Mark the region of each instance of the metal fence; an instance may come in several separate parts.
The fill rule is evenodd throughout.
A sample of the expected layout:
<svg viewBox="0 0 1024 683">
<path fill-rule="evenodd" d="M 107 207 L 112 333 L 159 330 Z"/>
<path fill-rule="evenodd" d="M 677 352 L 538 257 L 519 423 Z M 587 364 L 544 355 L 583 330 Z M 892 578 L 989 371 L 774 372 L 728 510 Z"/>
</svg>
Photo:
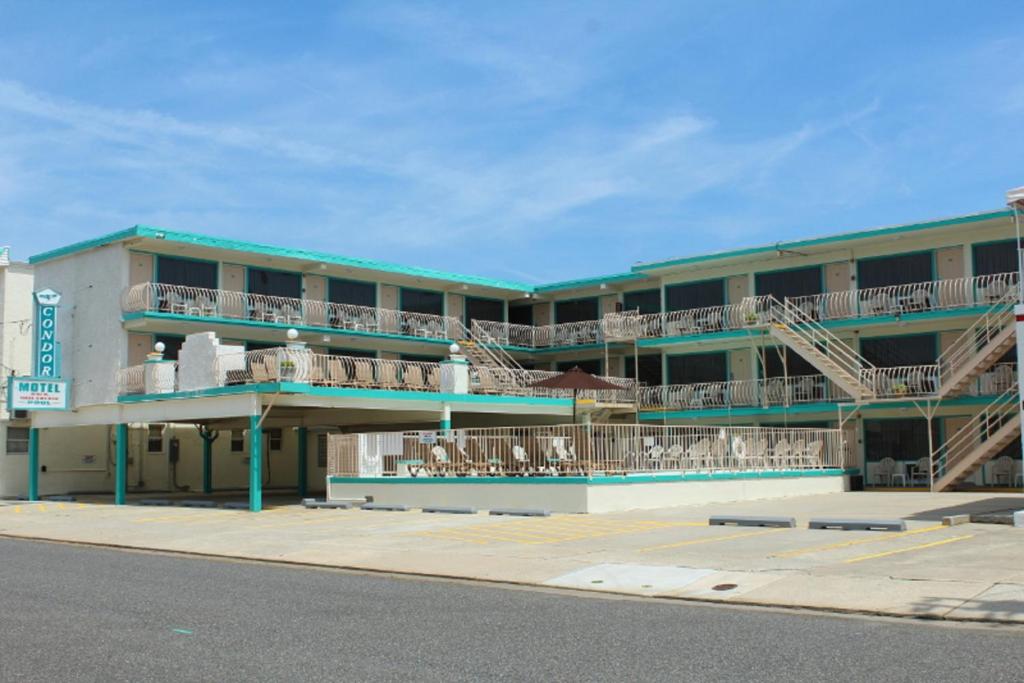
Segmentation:
<svg viewBox="0 0 1024 683">
<path fill-rule="evenodd" d="M 847 437 L 840 429 L 626 425 L 563 425 L 551 426 L 476 428 L 444 431 L 392 432 L 329 435 L 328 475 L 357 477 L 396 476 L 597 476 L 676 471 L 681 472 L 715 472 L 795 470 L 850 467 L 851 460 Z"/>
</svg>

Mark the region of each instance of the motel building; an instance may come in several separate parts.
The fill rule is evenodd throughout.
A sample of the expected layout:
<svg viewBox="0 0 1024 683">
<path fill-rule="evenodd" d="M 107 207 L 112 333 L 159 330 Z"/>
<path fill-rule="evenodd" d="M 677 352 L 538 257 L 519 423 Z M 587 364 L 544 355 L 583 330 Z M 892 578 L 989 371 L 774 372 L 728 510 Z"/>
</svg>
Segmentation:
<svg viewBox="0 0 1024 683">
<path fill-rule="evenodd" d="M 190 497 L 236 493 L 260 511 L 264 494 L 476 507 L 520 507 L 582 512 L 856 489 L 1020 489 L 1022 482 L 1015 306 L 1019 299 L 1017 232 L 1012 208 L 982 213 L 634 265 L 626 272 L 541 286 L 140 226 L 33 256 L 4 270 L 2 351 L 7 384 L 28 391 L 24 377 L 55 380 L 59 390 L 27 413 L 0 408 L 6 454 L 0 457 L 0 494 L 12 496 L 101 493 L 120 503 L 140 497 Z M 614 386 L 576 392 L 533 385 L 577 366 Z M 44 316 L 52 314 L 53 353 L 41 364 Z"/>
</svg>

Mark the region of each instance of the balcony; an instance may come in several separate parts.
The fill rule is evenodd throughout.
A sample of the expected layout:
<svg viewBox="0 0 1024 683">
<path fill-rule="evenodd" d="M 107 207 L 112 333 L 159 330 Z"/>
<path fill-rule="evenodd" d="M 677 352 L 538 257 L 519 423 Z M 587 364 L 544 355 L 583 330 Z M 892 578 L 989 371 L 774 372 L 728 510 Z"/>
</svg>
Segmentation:
<svg viewBox="0 0 1024 683">
<path fill-rule="evenodd" d="M 1016 272 L 967 278 L 959 278 L 859 290 L 848 290 L 785 299 L 810 319 L 818 321 L 831 321 L 914 314 L 991 306 L 1018 286 Z M 600 323 L 606 337 L 623 339 L 692 336 L 746 329 L 766 325 L 770 320 L 771 297 L 748 297 L 734 304 L 642 315 L 627 313 L 608 314 Z"/>
<path fill-rule="evenodd" d="M 472 320 L 472 329 L 474 336 L 493 344 L 530 349 L 548 349 L 599 344 L 604 342 L 601 321 L 597 320 L 537 326 L 514 324 L 502 322 Z"/>
<path fill-rule="evenodd" d="M 213 368 L 204 368 L 201 374 L 211 378 L 207 387 L 189 386 L 188 390 L 226 386 L 292 383 L 321 387 L 354 388 L 442 393 L 452 392 L 457 383 L 449 374 L 457 371 L 452 366 L 440 363 L 392 360 L 315 353 L 306 348 L 279 347 L 275 348 L 223 354 L 216 357 Z M 469 366 L 466 393 L 561 398 L 572 398 L 572 391 L 531 387 L 533 383 L 558 374 L 554 372 L 493 367 Z M 173 393 L 182 389 L 178 383 L 178 362 L 164 361 L 127 367 L 118 371 L 116 380 L 119 396 L 146 394 Z M 634 403 L 637 391 L 636 382 L 627 378 L 602 377 L 607 381 L 622 387 L 620 391 L 578 391 L 578 398 L 603 403 Z"/>
<path fill-rule="evenodd" d="M 458 318 L 305 299 L 301 299 L 156 283 L 143 283 L 127 288 L 122 297 L 122 312 L 127 313 L 156 313 L 210 319 L 253 321 L 275 325 L 309 327 L 352 332 L 403 336 L 423 339 L 450 340 L 462 338 L 465 329 Z"/>
<path fill-rule="evenodd" d="M 787 406 L 814 403 L 841 403 L 853 401 L 850 397 L 823 374 L 760 379 L 657 386 L 643 386 L 639 388 L 637 401 L 641 410 L 670 410 L 675 411 L 759 407 Z M 874 389 L 876 399 L 887 400 L 933 398 L 938 395 L 938 365 L 923 365 L 871 369 L 863 371 L 863 380 Z M 1017 363 L 998 363 L 977 379 L 966 393 L 971 396 L 997 396 L 1016 383 Z"/>
</svg>

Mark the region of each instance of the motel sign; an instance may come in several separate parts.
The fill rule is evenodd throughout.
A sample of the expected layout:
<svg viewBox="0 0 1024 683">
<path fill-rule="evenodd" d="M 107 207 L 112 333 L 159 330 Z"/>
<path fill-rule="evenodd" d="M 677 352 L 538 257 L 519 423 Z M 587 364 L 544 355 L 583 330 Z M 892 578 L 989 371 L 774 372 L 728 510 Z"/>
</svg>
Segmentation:
<svg viewBox="0 0 1024 683">
<path fill-rule="evenodd" d="M 56 330 L 57 308 L 61 298 L 60 294 L 50 289 L 35 292 L 36 311 L 35 378 L 56 378 L 60 376 L 59 361 L 56 340 Z"/>
</svg>

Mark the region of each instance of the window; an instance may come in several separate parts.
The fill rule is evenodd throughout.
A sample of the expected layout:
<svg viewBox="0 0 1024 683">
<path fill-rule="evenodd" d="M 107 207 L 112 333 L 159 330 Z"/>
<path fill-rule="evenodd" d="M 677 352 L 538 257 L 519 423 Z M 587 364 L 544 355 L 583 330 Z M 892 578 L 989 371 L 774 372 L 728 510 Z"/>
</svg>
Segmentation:
<svg viewBox="0 0 1024 683">
<path fill-rule="evenodd" d="M 401 310 L 408 312 L 436 315 L 440 316 L 444 314 L 444 307 L 443 294 L 439 292 L 407 288 L 402 288 L 400 297 L 401 305 Z"/>
<path fill-rule="evenodd" d="M 760 296 L 774 295 L 780 301 L 786 297 L 808 296 L 822 293 L 822 269 L 820 265 L 806 268 L 760 273 L 756 274 L 755 279 L 756 293 Z"/>
<path fill-rule="evenodd" d="M 154 345 L 157 343 L 163 343 L 165 347 L 163 356 L 165 360 L 178 360 L 179 356 L 179 352 L 184 341 L 184 338 L 176 335 L 154 335 Z"/>
<path fill-rule="evenodd" d="M 233 452 L 244 452 L 244 430 L 236 430 L 231 430 L 230 451 Z"/>
<path fill-rule="evenodd" d="M 316 466 L 321 469 L 326 469 L 327 465 L 328 438 L 327 434 L 321 433 L 323 434 L 317 434 L 316 445 Z"/>
<path fill-rule="evenodd" d="M 267 429 L 267 432 L 270 451 L 282 451 L 282 430 L 279 428 Z"/>
<path fill-rule="evenodd" d="M 17 409 L 12 412 L 12 419 L 16 420 L 25 419 L 29 419 L 29 410 Z"/>
<path fill-rule="evenodd" d="M 921 252 L 860 260 L 857 264 L 858 280 L 857 284 L 859 289 L 864 289 L 911 283 L 929 282 L 933 280 L 933 252 Z"/>
<path fill-rule="evenodd" d="M 293 298 L 301 298 L 302 294 L 301 275 L 297 273 L 255 268 L 248 268 L 248 293 Z"/>
<path fill-rule="evenodd" d="M 986 244 L 975 244 L 972 248 L 973 252 L 974 270 L 975 275 L 988 275 L 1018 271 L 1018 256 L 1014 246 L 1014 239 L 999 242 Z"/>
<path fill-rule="evenodd" d="M 28 453 L 29 447 L 29 428 L 8 426 L 6 434 L 6 454 L 17 454 Z"/>
<path fill-rule="evenodd" d="M 763 377 L 770 378 L 787 376 L 801 376 L 822 374 L 821 372 L 800 355 L 785 346 L 783 352 L 785 356 L 785 371 L 784 373 L 783 359 L 777 348 L 765 348 L 764 353 L 764 360 Z"/>
<path fill-rule="evenodd" d="M 368 282 L 331 278 L 328 284 L 328 302 L 346 304 L 372 308 L 376 306 L 376 284 Z"/>
<path fill-rule="evenodd" d="M 665 303 L 666 311 L 676 311 L 725 305 L 725 291 L 724 280 L 718 279 L 708 281 L 671 285 L 665 286 Z"/>
<path fill-rule="evenodd" d="M 920 334 L 889 337 L 870 338 L 861 340 L 861 354 L 868 362 L 877 367 L 896 367 L 935 364 L 937 353 L 936 335 L 932 334 Z"/>
<path fill-rule="evenodd" d="M 148 425 L 147 442 L 147 453 L 159 453 L 163 451 L 163 425 Z"/>
<path fill-rule="evenodd" d="M 533 325 L 533 304 L 526 304 L 524 305 L 510 305 L 508 311 L 508 322 L 521 325 Z"/>
<path fill-rule="evenodd" d="M 623 311 L 632 311 L 639 310 L 639 314 L 651 314 L 660 312 L 661 308 L 661 295 L 660 290 L 655 289 L 631 292 L 627 292 L 623 294 Z"/>
<path fill-rule="evenodd" d="M 638 364 L 635 356 L 628 356 L 624 358 L 624 376 L 631 378 L 635 378 L 637 367 L 639 365 L 639 381 L 644 383 L 649 386 L 662 385 L 662 359 L 661 355 L 640 355 Z"/>
<path fill-rule="evenodd" d="M 468 326 L 472 320 L 505 322 L 505 306 L 504 301 L 500 300 L 472 297 L 465 297 L 465 322 Z"/>
<path fill-rule="evenodd" d="M 566 323 L 598 320 L 600 318 L 599 311 L 599 301 L 597 297 L 586 298 L 555 302 L 555 323 Z"/>
<path fill-rule="evenodd" d="M 445 360 L 445 357 L 417 354 L 401 354 L 399 360 L 411 362 L 422 362 L 437 363 Z"/>
<path fill-rule="evenodd" d="M 706 353 L 669 356 L 667 361 L 668 377 L 668 384 L 686 384 L 727 381 L 727 358 L 724 352 Z"/>
<path fill-rule="evenodd" d="M 915 461 L 923 457 L 929 457 L 927 420 L 923 418 L 900 418 L 902 419 L 864 420 L 866 460 L 875 463 L 889 456 L 897 461 Z M 933 425 L 933 436 L 935 445 L 941 443 L 939 436 L 939 420 L 934 420 Z"/>
<path fill-rule="evenodd" d="M 253 342 L 249 341 L 244 344 L 247 351 L 253 351 L 279 348 L 285 344 L 283 343 Z"/>
<path fill-rule="evenodd" d="M 564 361 L 558 362 L 556 368 L 558 372 L 566 372 L 577 366 L 582 370 L 593 375 L 601 375 L 602 359 L 587 359 L 585 360 L 580 360 Z"/>
<path fill-rule="evenodd" d="M 163 256 L 157 256 L 157 281 L 164 284 L 216 289 L 218 285 L 218 264 L 213 262 Z"/>
</svg>

